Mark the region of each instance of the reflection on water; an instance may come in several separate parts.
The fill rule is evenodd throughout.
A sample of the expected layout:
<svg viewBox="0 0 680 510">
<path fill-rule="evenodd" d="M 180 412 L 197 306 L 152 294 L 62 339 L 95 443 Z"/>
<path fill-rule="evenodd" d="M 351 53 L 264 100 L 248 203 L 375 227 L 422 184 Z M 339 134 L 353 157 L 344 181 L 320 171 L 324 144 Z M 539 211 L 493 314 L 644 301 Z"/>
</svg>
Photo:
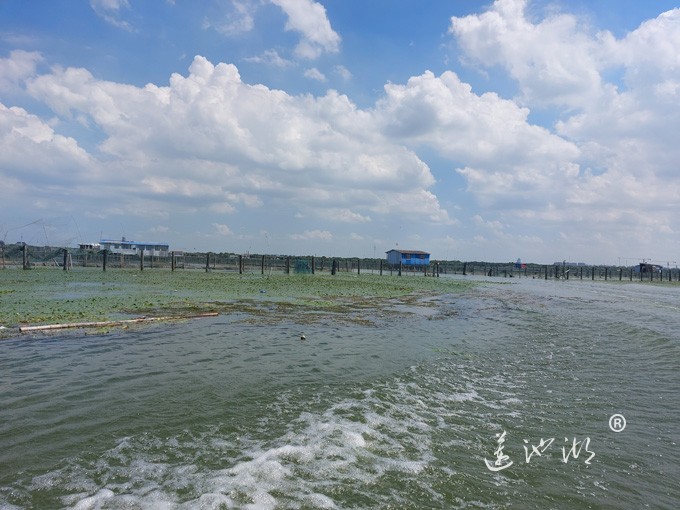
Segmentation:
<svg viewBox="0 0 680 510">
<path fill-rule="evenodd" d="M 510 284 L 486 285 L 460 295 L 439 297 L 412 314 L 403 306 L 365 326 L 330 320 L 303 325 L 292 321 L 274 324 L 244 323 L 239 315 L 98 335 L 39 336 L 3 342 L 0 357 L 0 506 L 24 508 L 398 508 L 672 508 L 680 498 L 678 460 L 680 393 L 680 288 L 650 285 L 522 280 Z M 513 465 L 494 473 L 484 461 L 495 462 L 502 432 L 502 452 Z M 624 432 L 611 432 L 608 418 L 618 412 L 627 418 Z"/>
</svg>

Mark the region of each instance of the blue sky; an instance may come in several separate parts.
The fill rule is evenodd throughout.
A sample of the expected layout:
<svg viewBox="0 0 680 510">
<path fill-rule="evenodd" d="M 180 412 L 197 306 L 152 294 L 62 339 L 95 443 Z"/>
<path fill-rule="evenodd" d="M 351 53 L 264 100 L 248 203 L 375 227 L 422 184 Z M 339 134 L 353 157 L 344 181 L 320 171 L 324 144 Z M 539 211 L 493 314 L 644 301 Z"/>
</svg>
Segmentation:
<svg viewBox="0 0 680 510">
<path fill-rule="evenodd" d="M 495 2 L 307 0 L 170 1 L 114 0 L 5 0 L 0 3 L 0 240 L 72 246 L 104 237 L 169 243 L 173 249 L 370 257 L 396 247 L 429 251 L 434 258 L 551 263 L 562 260 L 632 265 L 642 258 L 674 266 L 679 256 L 680 181 L 676 165 L 680 158 L 680 11 L 672 2 L 499 0 Z"/>
</svg>

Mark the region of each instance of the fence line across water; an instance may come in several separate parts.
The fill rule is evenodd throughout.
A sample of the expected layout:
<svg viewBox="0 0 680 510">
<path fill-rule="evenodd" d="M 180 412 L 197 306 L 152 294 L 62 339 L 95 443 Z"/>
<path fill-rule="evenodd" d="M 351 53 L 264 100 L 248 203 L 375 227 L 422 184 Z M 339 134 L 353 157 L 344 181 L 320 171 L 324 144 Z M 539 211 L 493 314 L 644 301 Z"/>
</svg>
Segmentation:
<svg viewBox="0 0 680 510">
<path fill-rule="evenodd" d="M 14 267 L 28 269 L 39 266 L 67 270 L 82 267 L 98 267 L 103 270 L 120 269 L 153 270 L 157 269 L 223 271 L 245 273 L 319 273 L 327 272 L 333 274 L 337 272 L 424 276 L 457 275 L 485 276 L 492 278 L 532 278 L 568 280 L 598 280 L 680 282 L 680 268 L 657 268 L 653 270 L 640 266 L 571 266 L 562 264 L 548 265 L 529 264 L 520 268 L 513 263 L 495 263 L 436 260 L 422 266 L 390 266 L 384 259 L 362 258 L 271 255 L 263 254 L 203 253 L 173 252 L 167 257 L 146 255 L 142 252 L 136 255 L 114 254 L 106 251 L 72 250 L 60 248 L 23 247 L 8 255 L 3 250 L 0 269 Z"/>
</svg>

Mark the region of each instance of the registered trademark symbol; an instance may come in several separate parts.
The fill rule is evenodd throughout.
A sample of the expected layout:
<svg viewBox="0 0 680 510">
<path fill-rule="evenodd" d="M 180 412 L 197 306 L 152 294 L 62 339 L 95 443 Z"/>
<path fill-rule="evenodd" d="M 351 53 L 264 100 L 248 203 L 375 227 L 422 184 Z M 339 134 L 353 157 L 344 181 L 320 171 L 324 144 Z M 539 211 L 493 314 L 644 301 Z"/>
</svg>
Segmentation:
<svg viewBox="0 0 680 510">
<path fill-rule="evenodd" d="M 609 426 L 612 431 L 618 433 L 624 430 L 626 426 L 626 422 L 625 417 L 621 414 L 615 414 L 610 417 L 609 422 Z"/>
</svg>

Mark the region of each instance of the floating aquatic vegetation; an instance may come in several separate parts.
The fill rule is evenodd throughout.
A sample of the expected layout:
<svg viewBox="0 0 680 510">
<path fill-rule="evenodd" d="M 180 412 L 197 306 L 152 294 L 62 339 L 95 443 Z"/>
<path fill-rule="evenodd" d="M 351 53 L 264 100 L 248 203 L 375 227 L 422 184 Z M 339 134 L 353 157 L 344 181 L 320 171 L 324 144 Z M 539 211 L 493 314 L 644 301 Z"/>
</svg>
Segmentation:
<svg viewBox="0 0 680 510">
<path fill-rule="evenodd" d="M 82 268 L 67 272 L 50 269 L 37 269 L 32 271 L 10 270 L 0 271 L 0 322 L 5 328 L 0 335 L 15 334 L 19 325 L 112 320 L 129 318 L 138 315 L 174 315 L 211 312 L 248 314 L 249 320 L 314 322 L 333 320 L 372 324 L 379 323 L 385 313 L 414 313 L 430 305 L 423 298 L 438 294 L 456 292 L 472 285 L 468 282 L 446 278 L 365 274 L 242 274 L 223 272 L 148 270 L 144 271 L 122 270 L 106 271 Z"/>
</svg>

